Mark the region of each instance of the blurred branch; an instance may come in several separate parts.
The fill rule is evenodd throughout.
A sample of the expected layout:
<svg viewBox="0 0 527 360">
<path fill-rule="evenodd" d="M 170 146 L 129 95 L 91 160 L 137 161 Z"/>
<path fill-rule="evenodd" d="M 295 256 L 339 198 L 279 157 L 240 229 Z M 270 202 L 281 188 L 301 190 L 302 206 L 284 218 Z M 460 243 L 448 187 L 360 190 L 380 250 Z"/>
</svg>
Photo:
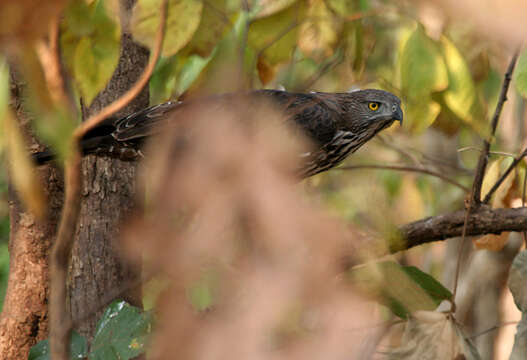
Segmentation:
<svg viewBox="0 0 527 360">
<path fill-rule="evenodd" d="M 507 94 L 518 55 L 519 53 L 515 52 L 510 62 L 507 70 L 505 74 L 500 95 L 499 100 L 496 106 L 495 112 L 491 122 L 491 129 L 489 137 L 483 141 L 483 150 L 480 155 L 477 166 L 475 178 L 474 179 L 471 203 L 479 205 L 481 202 L 481 189 L 490 149 L 490 143 L 494 139 L 499 118 L 504 104 L 507 99 Z"/>
<path fill-rule="evenodd" d="M 66 104 L 70 105 L 71 109 L 76 109 L 72 97 L 67 96 L 60 57 L 59 36 L 59 26 L 60 18 L 56 17 L 50 24 L 48 45 L 44 40 L 41 40 L 36 43 L 36 51 L 43 69 L 45 69 L 44 75 L 45 75 L 49 92 L 55 103 L 60 104 Z"/>
<path fill-rule="evenodd" d="M 497 189 L 503 182 L 510 173 L 522 160 L 526 155 L 527 157 L 527 147 L 519 156 L 514 159 L 514 160 L 506 170 L 501 176 L 495 183 L 486 195 L 483 201 L 484 204 L 487 204 L 493 194 Z"/>
<path fill-rule="evenodd" d="M 57 237 L 53 247 L 51 261 L 51 283 L 50 312 L 51 324 L 50 335 L 51 357 L 57 360 L 69 360 L 70 354 L 71 318 L 66 305 L 66 281 L 68 266 L 80 209 L 80 192 L 82 180 L 81 165 L 81 156 L 79 146 L 79 141 L 85 133 L 111 115 L 125 106 L 137 96 L 148 82 L 161 52 L 165 33 L 168 4 L 168 0 L 163 0 L 160 11 L 160 22 L 152 55 L 148 64 L 138 81 L 120 98 L 104 108 L 97 114 L 91 117 L 77 127 L 72 136 L 72 153 L 65 163 L 65 200 Z"/>
<path fill-rule="evenodd" d="M 404 250 L 427 243 L 446 239 L 462 235 L 466 210 L 461 210 L 455 212 L 426 218 L 404 225 L 399 228 L 399 234 L 403 241 L 394 241 L 390 246 L 390 252 L 392 253 Z M 513 231 L 518 232 L 527 231 L 527 208 L 495 209 L 483 205 L 473 209 L 467 217 L 466 228 L 466 236 L 473 236 L 491 234 L 499 234 L 505 231 Z"/>
<path fill-rule="evenodd" d="M 383 165 L 367 164 L 362 165 L 353 165 L 340 167 L 337 169 L 346 170 L 369 169 L 383 169 L 399 171 L 413 172 L 420 173 L 436 177 L 441 179 L 461 189 L 466 192 L 470 191 L 468 188 L 455 180 L 450 178 L 439 172 L 433 170 L 417 167 L 408 166 L 400 165 Z"/>
<path fill-rule="evenodd" d="M 66 285 L 68 265 L 78 218 L 80 211 L 80 203 L 79 199 L 81 190 L 82 175 L 80 170 L 81 158 L 79 147 L 74 147 L 70 159 L 66 162 L 65 173 L 65 200 L 56 241 L 53 246 L 51 258 L 51 267 L 50 286 L 51 290 L 50 299 L 50 334 L 51 358 L 59 360 L 65 360 L 69 359 L 71 328 L 71 320 L 69 312 L 67 311 L 66 296 Z"/>
</svg>

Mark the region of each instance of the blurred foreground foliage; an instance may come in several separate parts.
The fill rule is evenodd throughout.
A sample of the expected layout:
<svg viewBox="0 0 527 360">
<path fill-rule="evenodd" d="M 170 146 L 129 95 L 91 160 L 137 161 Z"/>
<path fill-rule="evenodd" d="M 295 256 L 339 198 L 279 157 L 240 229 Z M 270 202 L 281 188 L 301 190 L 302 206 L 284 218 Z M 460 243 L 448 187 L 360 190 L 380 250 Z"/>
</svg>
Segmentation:
<svg viewBox="0 0 527 360">
<path fill-rule="evenodd" d="M 454 22 L 443 23 L 437 30 L 412 2 L 361 0 L 170 0 L 164 51 L 150 82 L 150 96 L 152 105 L 172 99 L 256 88 L 284 88 L 289 91 L 344 91 L 368 87 L 383 88 L 401 96 L 405 110 L 404 129 L 395 128 L 353 157 L 352 163 L 374 161 L 432 167 L 469 187 L 478 153 L 467 151 L 457 154 L 456 149 L 471 146 L 487 133 L 488 123 L 498 98 L 504 61 L 496 44 L 478 38 L 461 24 Z M 42 13 L 42 21 L 26 32 L 20 31 L 23 15 L 10 21 L 20 43 L 9 50 L 7 59 L 23 76 L 28 88 L 27 104 L 32 114 L 32 127 L 39 138 L 63 157 L 68 155 L 70 134 L 78 122 L 80 102 L 74 101 L 75 110 L 54 92 L 47 77 L 47 69 L 38 48 L 38 38 L 46 29 L 41 26 L 63 9 L 64 16 L 60 24 L 61 55 L 74 93 L 88 106 L 106 85 L 117 64 L 123 27 L 115 0 L 56 2 Z M 397 173 L 389 170 L 352 172 L 345 169 L 319 175 L 305 182 L 307 195 L 327 205 L 333 213 L 350 224 L 372 228 L 383 234 L 393 230 L 393 226 L 443 211 L 460 209 L 464 193 L 436 178 L 421 174 Z M 3 66 L 0 87 L 0 150 L 11 165 L 13 183 L 28 206 L 37 212 L 43 212 L 42 195 L 33 182 L 32 167 L 23 138 L 8 107 L 9 99 L 7 66 Z M 450 299 L 451 294 L 432 278 L 416 269 L 398 267 L 399 271 L 432 297 L 416 308 L 389 293 L 383 299 L 397 315 L 405 316 L 409 309 L 430 310 L 442 300 Z M 161 0 L 138 0 L 129 19 L 125 19 L 136 41 L 151 47 L 158 25 Z M 197 311 L 208 310 L 215 302 L 210 278 L 197 280 L 185 294 Z M 493 197 L 492 206 L 510 207 L 518 197 L 518 189 L 525 176 L 525 167 L 520 167 Z M 2 201 L 0 208 L 0 290 L 8 268 L 6 247 L 7 229 L 6 181 L 2 174 L 0 189 Z M 527 98 L 527 54 L 523 51 L 513 78 L 517 92 Z M 504 160 L 492 158 L 484 187 L 504 171 Z M 510 151 L 517 151 L 517 138 L 503 136 L 498 143 Z M 490 248 L 504 239 L 489 238 L 480 240 L 481 247 Z M 22 3 L 17 10 L 21 15 L 34 13 Z M 6 4 L 0 4 L 0 23 L 5 20 Z M 382 289 L 393 289 L 394 284 L 381 284 Z M 0 35 L 6 32 L 1 24 Z"/>
</svg>

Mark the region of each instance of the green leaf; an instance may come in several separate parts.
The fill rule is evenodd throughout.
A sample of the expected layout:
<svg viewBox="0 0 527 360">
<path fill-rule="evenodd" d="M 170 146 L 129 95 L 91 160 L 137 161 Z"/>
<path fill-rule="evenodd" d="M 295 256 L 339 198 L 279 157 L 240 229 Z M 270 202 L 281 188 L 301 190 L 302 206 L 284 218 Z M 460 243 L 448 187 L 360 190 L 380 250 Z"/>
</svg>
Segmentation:
<svg viewBox="0 0 527 360">
<path fill-rule="evenodd" d="M 267 17 L 252 21 L 249 28 L 248 39 L 248 44 L 258 53 L 263 50 L 260 56 L 265 62 L 271 66 L 288 61 L 291 57 L 298 38 L 299 30 L 298 24 L 302 19 L 305 14 L 305 9 L 304 2 L 298 2 L 284 10 Z"/>
<path fill-rule="evenodd" d="M 486 123 L 483 112 L 469 68 L 462 55 L 451 41 L 443 36 L 441 39 L 442 50 L 447 68 L 448 76 L 448 87 L 443 93 L 444 100 L 446 104 L 455 115 L 466 122 L 474 126 L 478 126 L 477 123 L 481 124 Z"/>
<path fill-rule="evenodd" d="M 407 125 L 413 132 L 420 133 L 434 123 L 441 110 L 441 106 L 428 95 L 424 95 L 420 98 L 408 98 L 403 104 L 405 116 L 405 120 L 409 124 Z"/>
<path fill-rule="evenodd" d="M 203 0 L 169 0 L 168 6 L 167 23 L 163 45 L 162 54 L 166 56 L 174 55 L 191 40 L 199 25 L 203 8 Z M 137 41 L 150 48 L 153 46 L 159 26 L 160 16 L 161 0 L 138 0 L 134 7 L 131 24 L 133 36 Z"/>
<path fill-rule="evenodd" d="M 360 286 L 368 292 L 376 296 L 381 303 L 389 307 L 392 312 L 401 318 L 405 318 L 410 314 L 419 310 L 434 310 L 444 300 L 452 300 L 452 293 L 431 276 L 412 266 L 402 266 L 392 261 L 384 261 L 353 269 L 351 272 L 352 279 Z"/>
<path fill-rule="evenodd" d="M 407 118 L 411 129 L 418 131 L 425 129 L 435 121 L 440 110 L 440 106 L 436 103 L 432 101 L 431 96 L 432 92 L 438 92 L 446 89 L 449 83 L 448 72 L 438 43 L 433 40 L 426 35 L 422 26 L 418 25 L 416 29 L 406 37 L 404 37 L 404 43 L 400 45 L 399 67 L 402 93 L 406 101 Z"/>
<path fill-rule="evenodd" d="M 178 63 L 180 62 L 179 55 L 172 55 L 174 56 L 160 58 L 156 66 L 149 82 L 150 98 L 150 104 L 157 104 L 168 101 L 174 96 L 177 83 L 177 79 Z"/>
<path fill-rule="evenodd" d="M 88 356 L 87 346 L 87 342 L 85 338 L 74 331 L 72 331 L 71 338 L 70 359 L 82 359 Z M 30 350 L 28 360 L 50 360 L 50 355 L 49 340 L 43 340 L 34 345 Z"/>
<path fill-rule="evenodd" d="M 189 43 L 181 50 L 182 53 L 187 54 L 196 54 L 202 57 L 208 57 L 211 53 L 230 25 L 230 20 L 227 16 L 227 0 L 207 0 L 204 4 L 202 12 L 201 20 L 197 29 Z"/>
<path fill-rule="evenodd" d="M 250 0 L 249 3 L 249 8 L 252 10 L 250 15 L 252 19 L 260 18 L 272 15 L 283 10 L 291 5 L 298 0 Z"/>
<path fill-rule="evenodd" d="M 194 82 L 208 63 L 210 58 L 203 58 L 197 55 L 185 56 L 176 55 L 166 58 L 161 58 L 157 65 L 153 75 L 150 81 L 150 103 L 155 104 L 161 103 L 172 99 L 177 98 L 187 90 Z"/>
<path fill-rule="evenodd" d="M 515 72 L 513 78 L 515 82 L 517 90 L 522 96 L 527 98 L 527 50 L 524 50 L 519 57 Z"/>
<path fill-rule="evenodd" d="M 86 103 L 90 104 L 98 93 L 104 88 L 111 77 L 118 63 L 120 44 L 120 27 L 107 14 L 102 1 L 98 0 L 88 5 L 83 1 L 73 1 L 66 12 L 61 38 L 61 43 L 66 64 L 73 75 L 75 83 Z"/>
<path fill-rule="evenodd" d="M 134 307 L 123 301 L 114 301 L 106 310 L 97 325 L 89 357 L 90 360 L 125 360 L 133 358 L 145 352 L 145 345 L 151 331 L 152 320 L 152 316 L 150 312 L 143 312 L 140 308 Z"/>
<path fill-rule="evenodd" d="M 432 92 L 445 90 L 448 85 L 448 73 L 438 44 L 426 35 L 422 26 L 418 26 L 415 30 L 409 37 L 402 51 L 400 60 L 401 74 L 401 86 L 404 93 L 409 97 L 416 98 L 420 96 L 429 94 Z"/>
</svg>

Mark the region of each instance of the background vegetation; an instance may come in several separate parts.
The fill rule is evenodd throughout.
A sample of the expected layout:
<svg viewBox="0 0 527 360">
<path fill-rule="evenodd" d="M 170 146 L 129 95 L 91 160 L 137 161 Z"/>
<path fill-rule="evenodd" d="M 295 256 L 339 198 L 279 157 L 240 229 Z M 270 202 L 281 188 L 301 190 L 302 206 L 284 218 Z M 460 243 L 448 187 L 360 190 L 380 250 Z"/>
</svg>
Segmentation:
<svg viewBox="0 0 527 360">
<path fill-rule="evenodd" d="M 343 92 L 359 88 L 383 88 L 396 94 L 403 100 L 405 119 L 402 127 L 392 126 L 337 169 L 303 181 L 301 198 L 322 208 L 356 234 L 365 232 L 382 241 L 391 238 L 396 227 L 425 217 L 464 209 L 481 151 L 481 139 L 490 137 L 489 124 L 499 99 L 505 70 L 527 29 L 517 17 L 526 7 L 513 1 L 504 1 L 497 7 L 482 8 L 477 1 L 453 2 L 354 0 L 169 0 L 167 23 L 161 56 L 149 83 L 150 105 L 178 98 L 184 100 L 220 93 L 261 88 L 282 88 L 288 91 Z M 48 27 L 30 24 L 28 31 L 16 19 L 0 27 L 7 61 L 14 68 L 11 58 L 24 59 L 15 65 L 27 81 L 28 95 L 24 100 L 33 118 L 30 127 L 40 141 L 55 150 L 63 161 L 71 153 L 70 137 L 80 120 L 81 106 L 88 107 L 106 87 L 119 61 L 122 34 L 131 32 L 134 40 L 152 50 L 159 26 L 161 1 L 138 0 L 129 18 L 119 17 L 119 2 L 110 0 L 51 2 L 61 9 L 60 46 L 68 93 L 72 93 L 73 105 L 49 88 L 48 71 L 38 44 Z M 391 263 L 378 266 L 385 282 L 370 278 L 371 270 L 363 273 L 358 281 L 376 283 L 373 295 L 400 317 L 416 310 L 433 310 L 443 300 L 452 300 L 457 261 L 460 256 L 462 268 L 457 297 L 457 319 L 466 326 L 483 358 L 504 358 L 512 345 L 511 332 L 493 345 L 504 322 L 521 319 L 506 285 L 508 269 L 522 242 L 518 233 L 473 237 L 474 250 L 459 252 L 459 241 L 427 245 L 394 256 L 400 264 L 419 267 L 392 267 Z M 524 98 L 527 94 L 527 51 L 522 51 L 518 60 L 509 97 L 498 127 L 483 184 L 484 196 L 526 145 Z M 2 122 L 8 136 L 0 136 L 0 143 L 13 183 L 28 207 L 37 214 L 45 208 L 39 183 L 19 179 L 31 178 L 31 163 L 17 132 L 7 114 Z M 525 190 L 525 165 L 522 160 L 493 195 L 489 205 L 494 208 L 520 207 Z M 0 299 L 4 294 L 9 270 L 8 255 L 7 172 L 0 174 Z M 215 271 L 190 278 L 190 302 L 202 313 L 214 304 Z M 407 276 L 419 285 L 433 301 L 406 299 L 390 292 L 394 283 L 402 286 Z M 146 285 L 144 296 L 152 303 L 165 280 L 156 278 Z M 21 19 L 39 11 L 27 8 L 13 4 L 9 14 L 20 14 Z M 301 333 L 294 318 L 284 331 L 284 338 Z M 376 254 L 371 247 L 359 256 L 362 262 Z M 3 88 L 7 88 L 7 66 L 3 60 Z M 0 110 L 5 114 L 8 94 L 4 91 Z M 57 9 L 39 12 L 53 19 Z M 391 319 L 391 312 L 382 310 L 381 320 Z M 174 173 L 184 176 L 184 171 L 175 166 Z M 307 215 L 298 222 L 304 224 L 311 218 Z M 213 164 L 214 160 L 202 159 L 204 164 Z M 224 205 L 235 211 L 237 205 Z"/>
</svg>

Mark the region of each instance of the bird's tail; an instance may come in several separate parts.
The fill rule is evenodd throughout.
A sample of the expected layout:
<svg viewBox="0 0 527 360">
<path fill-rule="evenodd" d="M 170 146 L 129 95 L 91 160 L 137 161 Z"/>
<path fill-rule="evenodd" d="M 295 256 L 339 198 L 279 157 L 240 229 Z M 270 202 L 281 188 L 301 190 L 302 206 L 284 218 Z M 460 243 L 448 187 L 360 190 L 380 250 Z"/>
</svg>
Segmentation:
<svg viewBox="0 0 527 360">
<path fill-rule="evenodd" d="M 44 151 L 31 154 L 32 158 L 36 165 L 42 165 L 51 161 L 55 159 L 56 157 L 55 153 L 48 149 L 45 149 Z"/>
</svg>

